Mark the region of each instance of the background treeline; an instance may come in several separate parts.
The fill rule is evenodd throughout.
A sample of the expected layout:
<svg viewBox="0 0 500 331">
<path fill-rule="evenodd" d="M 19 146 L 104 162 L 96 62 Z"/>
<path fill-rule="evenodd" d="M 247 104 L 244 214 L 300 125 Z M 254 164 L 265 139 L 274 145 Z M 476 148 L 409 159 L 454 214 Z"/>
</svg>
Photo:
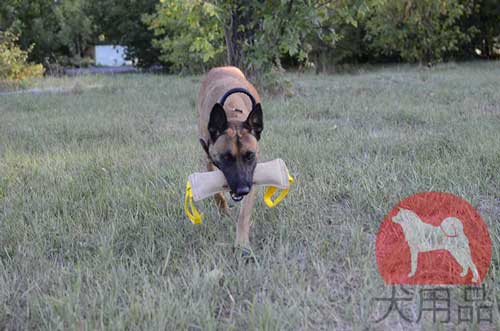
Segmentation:
<svg viewBox="0 0 500 331">
<path fill-rule="evenodd" d="M 315 66 L 319 71 L 339 63 L 392 62 L 396 61 L 428 63 L 451 59 L 490 58 L 499 56 L 500 16 L 500 2 L 496 0 L 338 0 L 334 1 L 282 0 L 231 0 L 227 1 L 177 0 L 1 0 L 0 8 L 0 44 L 6 32 L 17 37 L 20 48 L 29 52 L 29 61 L 41 63 L 47 68 L 53 66 L 86 65 L 89 47 L 96 44 L 119 44 L 128 46 L 128 56 L 142 66 L 160 64 L 171 71 L 197 72 L 214 65 L 229 63 L 239 66 L 250 72 L 266 72 L 288 66 Z"/>
</svg>

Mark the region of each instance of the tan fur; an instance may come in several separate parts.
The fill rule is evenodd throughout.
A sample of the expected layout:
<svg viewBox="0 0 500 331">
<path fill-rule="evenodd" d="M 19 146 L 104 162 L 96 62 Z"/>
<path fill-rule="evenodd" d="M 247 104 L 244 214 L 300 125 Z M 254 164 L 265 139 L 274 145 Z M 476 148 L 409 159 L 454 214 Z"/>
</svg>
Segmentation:
<svg viewBox="0 0 500 331">
<path fill-rule="evenodd" d="M 247 89 L 254 97 L 257 103 L 260 103 L 260 98 L 254 86 L 247 81 L 243 73 L 237 67 L 218 67 L 210 70 L 202 81 L 198 99 L 198 114 L 199 112 L 198 127 L 199 137 L 207 142 L 209 137 L 208 126 L 209 119 L 212 108 L 228 90 L 237 87 L 241 87 Z M 229 122 L 238 121 L 240 122 L 245 121 L 252 109 L 252 105 L 250 99 L 244 94 L 237 93 L 229 96 L 225 103 L 224 108 Z M 233 111 L 234 108 L 242 110 L 242 113 Z"/>
<path fill-rule="evenodd" d="M 228 90 L 238 87 L 247 89 L 253 96 L 258 104 L 260 102 L 260 98 L 254 86 L 246 80 L 245 76 L 237 67 L 219 67 L 210 70 L 202 81 L 198 99 L 198 130 L 199 138 L 208 143 L 209 139 L 208 124 L 212 108 Z M 219 137 L 210 150 L 220 154 L 227 151 L 234 155 L 240 154 L 250 151 L 254 151 L 258 156 L 258 146 L 256 138 L 248 132 L 248 130 L 242 128 L 241 124 L 246 120 L 252 109 L 252 104 L 248 96 L 240 93 L 236 93 L 229 96 L 224 105 L 224 109 L 228 120 L 229 128 L 225 135 Z M 248 195 L 244 197 L 241 208 L 239 213 L 236 237 L 236 245 L 242 247 L 249 247 L 250 218 L 255 198 L 255 191 L 253 187 Z M 222 214 L 229 214 L 227 203 L 223 194 L 219 193 L 214 197 L 218 206 Z M 210 172 L 216 168 L 209 159 L 207 168 Z M 237 142 L 238 137 L 242 147 L 238 148 Z M 237 109 L 242 111 L 233 111 Z"/>
</svg>

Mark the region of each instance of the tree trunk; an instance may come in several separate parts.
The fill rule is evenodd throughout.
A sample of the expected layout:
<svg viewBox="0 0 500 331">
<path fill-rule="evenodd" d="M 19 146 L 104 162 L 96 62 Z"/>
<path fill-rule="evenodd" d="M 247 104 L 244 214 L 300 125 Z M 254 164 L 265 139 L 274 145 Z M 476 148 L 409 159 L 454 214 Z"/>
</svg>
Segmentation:
<svg viewBox="0 0 500 331">
<path fill-rule="evenodd" d="M 490 49 L 491 51 L 490 44 L 491 44 L 487 34 L 486 34 L 484 38 L 483 47 L 483 52 L 482 56 L 488 59 L 490 59 L 491 55 Z"/>
<path fill-rule="evenodd" d="M 236 67 L 241 68 L 242 64 L 243 51 L 241 42 L 238 38 L 237 25 L 238 27 L 238 18 L 235 12 L 231 12 L 231 21 L 229 26 L 225 28 L 225 36 L 227 52 L 227 63 Z"/>
<path fill-rule="evenodd" d="M 239 0 L 234 2 L 234 4 L 231 9 L 230 24 L 225 27 L 225 37 L 227 49 L 227 61 L 229 65 L 235 66 L 245 71 L 244 48 L 245 41 L 253 36 L 254 32 L 250 24 L 253 11 L 249 0 Z"/>
</svg>

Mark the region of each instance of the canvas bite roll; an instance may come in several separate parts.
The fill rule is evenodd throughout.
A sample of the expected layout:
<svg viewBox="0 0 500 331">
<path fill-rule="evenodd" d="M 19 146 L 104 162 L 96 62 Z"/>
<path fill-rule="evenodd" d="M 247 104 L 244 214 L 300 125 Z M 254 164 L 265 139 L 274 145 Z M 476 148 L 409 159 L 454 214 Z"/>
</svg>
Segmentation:
<svg viewBox="0 0 500 331">
<path fill-rule="evenodd" d="M 194 201 L 198 201 L 213 195 L 219 192 L 229 191 L 229 187 L 223 173 L 219 170 L 199 173 L 193 173 L 188 178 L 189 183 L 190 181 Z M 279 159 L 274 160 L 257 164 L 253 178 L 253 185 L 274 186 L 281 189 L 287 189 L 289 186 L 288 170 L 283 160 Z"/>
<path fill-rule="evenodd" d="M 224 175 L 219 169 L 215 171 L 198 173 L 194 173 L 190 175 L 186 186 L 185 205 L 185 210 L 186 214 L 193 224 L 201 224 L 202 216 L 197 210 L 193 201 L 198 201 L 211 196 L 217 193 L 230 190 Z M 293 181 L 283 160 L 279 159 L 266 162 L 258 163 L 255 169 L 253 179 L 253 184 L 259 186 L 267 186 L 264 196 L 264 202 L 271 208 L 275 206 L 288 194 L 289 186 Z M 280 189 L 282 190 L 278 196 L 273 200 L 274 195 Z"/>
</svg>

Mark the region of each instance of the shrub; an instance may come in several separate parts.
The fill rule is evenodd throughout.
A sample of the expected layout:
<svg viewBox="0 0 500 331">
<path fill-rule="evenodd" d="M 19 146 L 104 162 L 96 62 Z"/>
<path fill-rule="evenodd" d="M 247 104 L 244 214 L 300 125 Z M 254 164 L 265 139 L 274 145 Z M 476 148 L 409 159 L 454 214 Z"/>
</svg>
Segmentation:
<svg viewBox="0 0 500 331">
<path fill-rule="evenodd" d="M 382 0 L 375 3 L 372 12 L 372 16 L 367 23 L 367 32 L 365 40 L 376 54 L 390 57 L 395 55 L 408 62 L 425 62 L 442 60 L 446 55 L 457 51 L 462 44 L 468 40 L 468 35 L 460 30 L 459 21 L 468 14 L 469 8 L 459 0 L 408 0 L 402 1 Z"/>
<path fill-rule="evenodd" d="M 42 76 L 44 72 L 43 66 L 39 64 L 34 64 L 27 61 L 30 50 L 31 51 L 32 47 L 25 51 L 20 48 L 17 44 L 18 36 L 8 31 L 4 32 L 0 32 L 0 80 L 15 81 L 19 81 L 34 77 Z"/>
<path fill-rule="evenodd" d="M 217 7 L 210 3 L 200 0 L 185 1 L 176 0 L 174 1 L 161 1 L 153 15 L 144 15 L 144 21 L 154 33 L 153 45 L 159 49 L 161 53 L 160 59 L 165 63 L 170 64 L 172 69 L 193 72 L 199 71 L 221 63 L 221 58 L 225 49 L 223 32 Z"/>
</svg>

